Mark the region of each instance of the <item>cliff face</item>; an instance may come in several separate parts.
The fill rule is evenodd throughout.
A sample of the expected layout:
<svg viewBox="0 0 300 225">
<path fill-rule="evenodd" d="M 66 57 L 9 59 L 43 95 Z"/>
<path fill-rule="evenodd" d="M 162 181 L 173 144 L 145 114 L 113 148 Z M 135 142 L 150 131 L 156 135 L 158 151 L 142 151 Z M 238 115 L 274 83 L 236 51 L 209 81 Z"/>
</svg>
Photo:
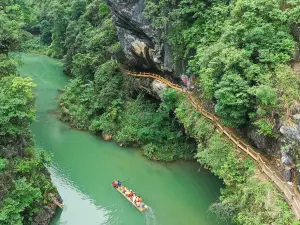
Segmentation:
<svg viewBox="0 0 300 225">
<path fill-rule="evenodd" d="M 173 76 L 180 73 L 174 63 L 172 56 L 172 50 L 162 39 L 162 35 L 160 31 L 152 27 L 150 22 L 142 15 L 145 8 L 145 0 L 104 0 L 110 8 L 113 20 L 117 28 L 118 39 L 125 54 L 127 64 L 137 69 L 164 72 L 172 72 Z M 257 129 L 251 126 L 248 127 L 242 131 L 252 144 L 264 152 L 271 155 L 277 155 L 281 160 L 281 167 L 289 166 L 296 163 L 300 150 L 297 143 L 300 143 L 300 106 L 296 106 L 297 110 L 292 114 L 294 119 L 295 125 L 291 126 L 278 121 L 278 129 L 282 136 L 278 138 L 271 138 L 258 134 Z M 143 80 L 134 78 L 130 78 L 133 89 L 142 90 L 156 97 L 160 97 L 155 87 L 157 84 L 152 83 L 150 79 Z M 296 47 L 293 63 L 293 67 L 295 72 L 300 76 L 300 52 L 299 54 L 300 32 L 297 25 L 292 27 L 292 33 L 295 39 L 298 43 Z M 290 180 L 289 176 L 286 181 Z"/>
<path fill-rule="evenodd" d="M 113 20 L 117 28 L 118 37 L 127 60 L 127 64 L 136 68 L 141 69 L 173 72 L 172 66 L 173 62 L 171 55 L 171 51 L 168 46 L 168 45 L 162 42 L 160 32 L 152 27 L 149 21 L 147 21 L 143 15 L 143 11 L 145 7 L 145 0 L 105 0 L 111 11 Z"/>
</svg>

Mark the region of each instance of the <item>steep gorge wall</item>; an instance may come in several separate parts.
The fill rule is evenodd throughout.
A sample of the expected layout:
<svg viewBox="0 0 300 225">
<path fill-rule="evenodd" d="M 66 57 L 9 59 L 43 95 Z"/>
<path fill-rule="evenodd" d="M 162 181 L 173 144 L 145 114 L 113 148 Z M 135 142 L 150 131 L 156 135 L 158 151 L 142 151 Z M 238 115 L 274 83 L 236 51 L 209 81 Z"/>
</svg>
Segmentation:
<svg viewBox="0 0 300 225">
<path fill-rule="evenodd" d="M 143 11 L 145 7 L 145 0 L 105 0 L 111 11 L 114 22 L 117 28 L 118 37 L 127 60 L 128 65 L 141 69 L 159 71 L 163 71 L 174 72 L 173 67 L 173 62 L 170 47 L 165 43 L 162 40 L 160 31 L 152 27 L 150 23 L 143 15 Z"/>
</svg>

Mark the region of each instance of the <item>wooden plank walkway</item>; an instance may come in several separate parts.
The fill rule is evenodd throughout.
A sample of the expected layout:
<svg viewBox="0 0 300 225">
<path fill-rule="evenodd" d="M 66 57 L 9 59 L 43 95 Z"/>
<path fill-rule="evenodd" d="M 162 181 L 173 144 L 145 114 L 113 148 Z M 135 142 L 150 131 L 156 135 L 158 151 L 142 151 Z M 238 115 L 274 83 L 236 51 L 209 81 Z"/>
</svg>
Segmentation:
<svg viewBox="0 0 300 225">
<path fill-rule="evenodd" d="M 213 122 L 217 128 L 219 130 L 231 140 L 237 147 L 241 151 L 245 153 L 253 159 L 259 166 L 262 172 L 266 175 L 269 180 L 273 182 L 279 191 L 281 192 L 298 220 L 300 219 L 300 195 L 294 187 L 297 185 L 292 186 L 287 184 L 281 176 L 279 171 L 274 168 L 268 160 L 246 143 L 242 139 L 232 132 L 226 127 L 221 123 L 220 119 L 213 114 L 205 110 L 197 101 L 190 92 L 187 91 L 180 86 L 171 82 L 168 80 L 158 75 L 151 73 L 146 73 L 142 72 L 138 73 L 133 71 L 123 70 L 125 74 L 138 77 L 144 77 L 156 79 L 170 87 L 184 93 L 191 105 L 205 117 Z"/>
</svg>

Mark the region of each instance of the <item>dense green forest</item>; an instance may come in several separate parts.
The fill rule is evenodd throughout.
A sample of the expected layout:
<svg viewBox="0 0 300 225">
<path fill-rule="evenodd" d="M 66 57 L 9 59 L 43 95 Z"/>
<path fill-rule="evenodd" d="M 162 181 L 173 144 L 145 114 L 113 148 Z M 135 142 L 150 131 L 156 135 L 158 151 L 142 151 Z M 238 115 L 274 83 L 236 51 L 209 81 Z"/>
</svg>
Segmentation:
<svg viewBox="0 0 300 225">
<path fill-rule="evenodd" d="M 31 15 L 29 6 L 23 1 L 1 1 L 0 6 L 0 100 L 0 207 L 0 224 L 9 225 L 40 223 L 35 217 L 39 214 L 47 207 L 51 201 L 51 193 L 53 197 L 58 193 L 51 182 L 49 174 L 45 166 L 49 163 L 50 159 L 48 155 L 42 150 L 35 148 L 29 126 L 35 118 L 35 95 L 32 88 L 36 87 L 30 78 L 23 78 L 19 77 L 16 67 L 19 62 L 17 57 L 10 54 L 11 52 L 20 50 L 23 38 L 27 35 L 23 29 L 25 24 L 31 22 Z"/>
<path fill-rule="evenodd" d="M 183 96 L 171 90 L 167 90 L 160 101 L 137 88 L 135 78 L 123 76 L 119 65 L 125 60 L 116 34 L 116 28 L 111 18 L 110 10 L 102 0 L 61 0 L 11 1 L 7 0 L 0 4 L 0 52 L 1 62 L 0 99 L 5 107 L 0 108 L 0 135 L 7 140 L 17 140 L 26 139 L 27 147 L 16 155 L 7 156 L 1 149 L 0 172 L 0 179 L 10 180 L 5 187 L 0 189 L 0 208 L 0 221 L 16 221 L 10 224 L 21 224 L 22 219 L 28 223 L 36 211 L 38 202 L 46 203 L 45 195 L 54 189 L 44 173 L 43 163 L 49 161 L 42 150 L 35 154 L 32 140 L 28 127 L 34 118 L 34 95 L 32 91 L 34 85 L 29 78 L 19 78 L 16 71 L 16 59 L 11 57 L 10 52 L 20 50 L 48 55 L 62 60 L 64 71 L 71 79 L 60 97 L 60 118 L 78 129 L 88 130 L 98 135 L 115 139 L 120 145 L 139 146 L 145 155 L 151 159 L 170 161 L 178 159 L 196 159 L 224 181 L 227 187 L 222 190 L 220 201 L 212 205 L 210 210 L 218 215 L 219 219 L 231 221 L 236 224 L 297 224 L 282 197 L 268 181 L 261 181 L 257 167 L 253 162 L 236 152 L 234 146 L 221 135 L 216 133 L 214 125 L 192 109 Z M 299 78 L 291 67 L 297 40 L 292 34 L 292 27 L 300 23 L 300 7 L 298 1 L 262 0 L 207 1 L 191 0 L 173 1 L 169 0 L 147 1 L 144 16 L 149 19 L 154 27 L 161 31 L 162 39 L 171 45 L 174 63 L 188 61 L 187 71 L 196 75 L 197 94 L 205 102 L 213 105 L 213 109 L 225 125 L 236 127 L 254 125 L 262 135 L 278 137 L 276 121 L 289 119 L 289 109 L 299 98 Z"/>
<path fill-rule="evenodd" d="M 252 124 L 258 127 L 260 133 L 271 136 L 276 134 L 276 118 L 287 119 L 289 115 L 289 107 L 299 99 L 299 78 L 293 71 L 290 65 L 296 48 L 296 37 L 292 35 L 292 28 L 296 29 L 299 22 L 300 9 L 299 1 L 261 0 L 213 1 L 182 1 L 178 4 L 167 0 L 160 0 L 158 5 L 151 1 L 147 1 L 146 16 L 152 21 L 153 25 L 163 30 L 164 37 L 173 48 L 173 56 L 179 60 L 185 59 L 189 61 L 188 69 L 197 75 L 197 84 L 200 96 L 207 101 L 215 101 L 214 110 L 222 119 L 224 124 L 235 127 Z"/>
<path fill-rule="evenodd" d="M 151 96 L 132 90 L 132 79 L 122 77 L 118 63 L 110 58 L 114 56 L 118 59 L 123 59 L 119 43 L 116 36 L 116 29 L 111 20 L 108 7 L 100 0 L 87 2 L 83 1 L 41 1 L 37 5 L 38 9 L 37 22 L 27 29 L 32 30 L 36 27 L 40 28 L 39 45 L 31 43 L 33 38 L 26 42 L 24 46 L 33 46 L 27 49 L 34 52 L 43 50 L 48 44 L 47 54 L 53 57 L 62 59 L 65 73 L 72 77 L 72 80 L 66 88 L 60 98 L 61 106 L 61 119 L 68 122 L 76 128 L 89 130 L 97 134 L 102 132 L 104 136 L 111 136 L 122 145 L 138 146 L 142 148 L 145 155 L 154 159 L 173 160 L 181 158 L 192 159 L 196 150 L 196 143 L 185 134 L 182 126 L 177 123 L 168 105 L 154 103 Z"/>
</svg>

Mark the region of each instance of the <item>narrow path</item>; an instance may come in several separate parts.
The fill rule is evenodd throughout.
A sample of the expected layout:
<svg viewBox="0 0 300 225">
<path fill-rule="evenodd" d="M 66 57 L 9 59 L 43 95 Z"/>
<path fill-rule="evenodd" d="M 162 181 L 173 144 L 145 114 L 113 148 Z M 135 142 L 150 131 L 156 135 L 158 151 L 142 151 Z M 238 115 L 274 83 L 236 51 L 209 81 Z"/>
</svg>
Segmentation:
<svg viewBox="0 0 300 225">
<path fill-rule="evenodd" d="M 210 120 L 216 125 L 217 129 L 229 138 L 237 147 L 237 149 L 245 153 L 253 159 L 259 166 L 261 170 L 276 186 L 279 191 L 283 193 L 284 197 L 288 203 L 292 210 L 298 220 L 300 219 L 300 196 L 297 190 L 291 186 L 286 183 L 278 170 L 272 166 L 268 159 L 267 159 L 257 152 L 247 143 L 244 142 L 240 137 L 233 133 L 230 129 L 226 127 L 222 124 L 220 119 L 213 114 L 205 110 L 202 106 L 192 94 L 191 92 L 187 91 L 178 85 L 173 83 L 166 79 L 155 74 L 151 73 L 139 73 L 126 70 L 122 70 L 125 74 L 138 77 L 144 77 L 156 79 L 170 87 L 184 93 L 191 105 L 205 117 Z"/>
</svg>

